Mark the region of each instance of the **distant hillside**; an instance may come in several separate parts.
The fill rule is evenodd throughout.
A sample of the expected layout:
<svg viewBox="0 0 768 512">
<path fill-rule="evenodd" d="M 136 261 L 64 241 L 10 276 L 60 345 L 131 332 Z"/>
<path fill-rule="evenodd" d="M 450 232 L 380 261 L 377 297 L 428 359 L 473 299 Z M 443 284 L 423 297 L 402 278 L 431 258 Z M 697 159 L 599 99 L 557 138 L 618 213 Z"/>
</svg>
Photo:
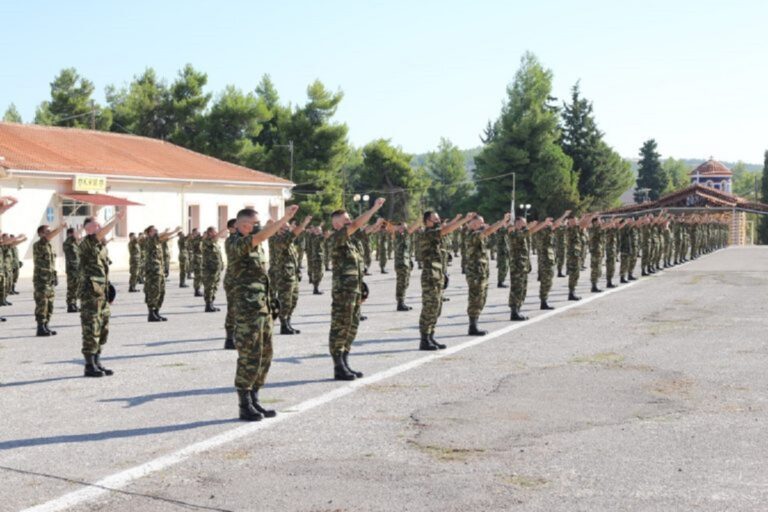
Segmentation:
<svg viewBox="0 0 768 512">
<path fill-rule="evenodd" d="M 465 160 L 465 166 L 471 178 L 472 177 L 476 166 L 475 167 L 474 157 L 482 151 L 482 145 L 475 148 L 463 150 L 460 150 Z M 421 167 L 425 165 L 426 159 L 429 153 L 415 154 L 411 161 L 411 165 L 415 167 Z"/>
<path fill-rule="evenodd" d="M 695 168 L 706 161 L 708 159 L 683 158 L 682 160 L 691 170 Z M 752 172 L 762 172 L 762 165 L 749 163 L 744 163 L 747 171 Z M 631 159 L 627 159 L 631 164 L 632 170 L 636 175 L 637 171 L 638 161 L 636 157 Z M 724 165 L 730 169 L 732 169 L 738 162 L 721 161 Z M 662 159 L 662 161 L 666 159 Z"/>
</svg>

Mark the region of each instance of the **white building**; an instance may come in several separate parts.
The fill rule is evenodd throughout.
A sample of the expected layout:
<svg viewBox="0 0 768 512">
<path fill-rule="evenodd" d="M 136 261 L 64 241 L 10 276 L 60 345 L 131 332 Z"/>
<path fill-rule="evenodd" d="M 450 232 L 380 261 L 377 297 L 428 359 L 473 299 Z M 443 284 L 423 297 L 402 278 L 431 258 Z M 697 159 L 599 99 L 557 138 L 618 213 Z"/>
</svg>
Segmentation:
<svg viewBox="0 0 768 512">
<path fill-rule="evenodd" d="M 22 276 L 32 275 L 32 244 L 37 240 L 36 229 L 40 224 L 59 225 L 63 220 L 71 226 L 81 225 L 85 216 L 94 215 L 104 220 L 111 217 L 116 210 L 125 209 L 126 215 L 116 228 L 108 250 L 115 270 L 128 269 L 128 233 L 141 231 L 150 224 L 159 229 L 181 227 L 186 231 L 211 226 L 221 229 L 243 207 L 254 207 L 264 220 L 283 216 L 285 199 L 289 197 L 293 183 L 275 176 L 218 160 L 163 141 L 143 137 L 79 129 L 0 123 L 0 196 L 15 196 L 20 203 L 0 216 L 0 231 L 12 234 L 26 234 L 30 239 L 19 247 L 20 257 L 25 261 Z M 53 242 L 58 254 L 58 268 L 63 271 L 62 235 Z M 177 246 L 172 242 L 172 261 L 176 261 Z"/>
</svg>

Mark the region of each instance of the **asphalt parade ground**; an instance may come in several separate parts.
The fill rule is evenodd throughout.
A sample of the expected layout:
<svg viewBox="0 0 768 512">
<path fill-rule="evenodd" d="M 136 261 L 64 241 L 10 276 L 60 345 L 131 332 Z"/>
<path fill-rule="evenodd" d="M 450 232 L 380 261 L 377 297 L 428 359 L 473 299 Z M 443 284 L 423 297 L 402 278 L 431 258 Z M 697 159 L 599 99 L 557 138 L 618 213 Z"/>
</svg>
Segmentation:
<svg viewBox="0 0 768 512">
<path fill-rule="evenodd" d="M 127 294 L 127 274 L 115 275 L 119 296 L 112 308 L 111 331 L 102 360 L 116 375 L 95 380 L 82 377 L 79 315 L 64 312 L 65 286 L 57 287 L 57 307 L 50 325 L 59 335 L 36 339 L 30 280 L 23 281 L 12 306 L 0 308 L 8 321 L 0 325 L 0 510 L 151 511 L 421 511 L 768 510 L 768 371 L 768 247 L 729 248 L 601 294 L 589 294 L 588 271 L 581 274 L 578 303 L 567 301 L 566 279 L 556 279 L 550 299 L 555 311 L 538 311 L 538 286 L 532 273 L 525 310 L 532 320 L 510 323 L 506 289 L 497 288 L 493 267 L 487 306 L 479 324 L 491 333 L 484 337 L 467 337 L 466 287 L 457 259 L 450 269 L 451 283 L 435 337 L 450 347 L 438 353 L 418 351 L 419 275 L 415 269 L 407 298 L 414 311 L 395 313 L 393 270 L 367 278 L 372 292 L 349 364 L 366 376 L 350 383 L 334 381 L 328 347 L 330 295 L 313 296 L 305 277 L 294 323 L 301 335 L 274 337 L 275 357 L 261 401 L 278 410 L 278 417 L 251 424 L 237 420 L 237 399 L 233 386 L 236 352 L 222 350 L 224 312 L 204 314 L 202 298 L 193 298 L 191 288 L 179 289 L 175 270 L 168 284 L 163 323 L 147 323 L 142 294 Z M 331 274 L 326 273 L 321 289 L 329 290 Z"/>
</svg>

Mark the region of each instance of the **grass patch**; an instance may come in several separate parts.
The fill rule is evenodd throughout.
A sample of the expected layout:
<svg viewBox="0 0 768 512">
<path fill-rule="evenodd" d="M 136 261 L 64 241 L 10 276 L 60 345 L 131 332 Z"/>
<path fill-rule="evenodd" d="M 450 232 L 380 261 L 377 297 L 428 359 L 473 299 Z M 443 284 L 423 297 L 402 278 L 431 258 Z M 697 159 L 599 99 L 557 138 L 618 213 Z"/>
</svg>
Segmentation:
<svg viewBox="0 0 768 512">
<path fill-rule="evenodd" d="M 502 478 L 507 483 L 521 489 L 533 490 L 541 488 L 547 485 L 548 481 L 541 477 L 514 474 L 514 475 Z"/>
<path fill-rule="evenodd" d="M 420 451 L 438 460 L 447 462 L 456 461 L 466 461 L 470 456 L 483 453 L 486 450 L 478 449 L 450 447 L 435 445 L 423 445 L 414 441 L 410 440 L 407 442 L 412 445 Z"/>
<path fill-rule="evenodd" d="M 159 367 L 163 368 L 176 367 L 183 367 L 188 366 L 187 363 L 179 362 L 175 363 L 171 363 L 160 365 Z"/>
<path fill-rule="evenodd" d="M 625 361 L 625 356 L 612 352 L 602 352 L 585 356 L 578 356 L 573 358 L 568 361 L 572 364 L 589 364 L 613 366 L 619 365 Z"/>
</svg>

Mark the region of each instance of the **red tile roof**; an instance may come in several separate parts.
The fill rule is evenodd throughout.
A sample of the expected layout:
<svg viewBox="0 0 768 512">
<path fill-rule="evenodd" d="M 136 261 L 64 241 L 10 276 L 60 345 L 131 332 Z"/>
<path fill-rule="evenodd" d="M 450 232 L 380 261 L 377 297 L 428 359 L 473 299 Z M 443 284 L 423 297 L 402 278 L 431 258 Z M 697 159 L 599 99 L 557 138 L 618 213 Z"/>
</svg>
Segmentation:
<svg viewBox="0 0 768 512">
<path fill-rule="evenodd" d="M 262 184 L 292 186 L 291 182 L 273 175 L 226 162 L 191 151 L 165 141 L 137 136 L 79 129 L 8 123 L 0 122 L 0 158 L 0 167 L 16 170 L 29 170 L 79 174 L 92 174 L 138 178 L 197 180 L 220 182 L 241 182 L 245 184 Z"/>
<path fill-rule="evenodd" d="M 722 175 L 731 176 L 732 172 L 723 164 L 711 158 L 709 160 L 701 164 L 697 168 L 690 172 L 689 176 L 701 175 L 699 176 L 716 175 Z"/>
<path fill-rule="evenodd" d="M 712 206 L 733 208 L 768 213 L 768 204 L 750 201 L 745 198 L 723 191 L 697 184 L 693 184 L 683 189 L 666 194 L 655 201 L 628 205 L 606 211 L 601 213 L 611 215 L 634 214 L 666 207 L 671 207 L 692 196 L 697 196 Z"/>
</svg>

